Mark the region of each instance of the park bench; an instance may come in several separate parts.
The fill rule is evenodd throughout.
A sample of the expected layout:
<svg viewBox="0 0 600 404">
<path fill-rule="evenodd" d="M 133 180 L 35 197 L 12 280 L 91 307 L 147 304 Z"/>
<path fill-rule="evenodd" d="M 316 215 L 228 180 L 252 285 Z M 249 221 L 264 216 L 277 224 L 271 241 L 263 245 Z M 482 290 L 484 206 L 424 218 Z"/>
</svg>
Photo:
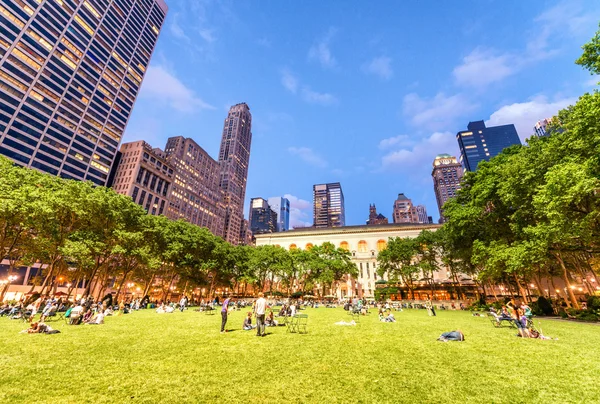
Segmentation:
<svg viewBox="0 0 600 404">
<path fill-rule="evenodd" d="M 505 327 L 512 328 L 516 328 L 516 326 L 513 320 L 514 319 L 507 319 L 501 318 L 492 313 L 488 313 L 487 315 L 490 320 L 492 324 L 495 328 L 500 328 Z"/>
</svg>

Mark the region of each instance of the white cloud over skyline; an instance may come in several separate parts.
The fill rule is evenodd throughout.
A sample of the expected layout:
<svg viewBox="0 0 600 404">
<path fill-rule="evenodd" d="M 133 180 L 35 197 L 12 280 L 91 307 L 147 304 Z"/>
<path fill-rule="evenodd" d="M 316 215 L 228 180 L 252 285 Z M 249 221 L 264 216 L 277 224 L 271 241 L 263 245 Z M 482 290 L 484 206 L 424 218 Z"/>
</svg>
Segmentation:
<svg viewBox="0 0 600 404">
<path fill-rule="evenodd" d="M 403 114 L 408 117 L 413 125 L 435 131 L 446 130 L 454 124 L 458 118 L 466 116 L 475 110 L 479 106 L 469 98 L 462 94 L 457 94 L 449 96 L 439 91 L 433 98 L 422 98 L 418 94 L 414 93 L 407 94 L 403 99 Z"/>
<path fill-rule="evenodd" d="M 195 94 L 193 90 L 188 87 L 183 83 L 172 73 L 162 66 L 155 66 L 151 65 L 148 69 L 141 88 L 140 97 L 153 99 L 158 103 L 165 103 L 170 107 L 178 111 L 186 113 L 191 113 L 201 109 L 215 109 L 212 105 L 208 104 Z"/>
<path fill-rule="evenodd" d="M 328 164 L 326 160 L 310 148 L 306 147 L 288 147 L 288 152 L 299 157 L 303 161 L 312 166 L 319 168 L 324 168 L 328 166 Z"/>
<path fill-rule="evenodd" d="M 332 53 L 330 49 L 330 44 L 333 38 L 337 34 L 337 29 L 333 27 L 330 27 L 326 35 L 312 45 L 309 50 L 308 55 L 309 60 L 315 60 L 319 62 L 322 67 L 327 68 L 332 68 L 336 66 L 337 62 Z"/>
</svg>

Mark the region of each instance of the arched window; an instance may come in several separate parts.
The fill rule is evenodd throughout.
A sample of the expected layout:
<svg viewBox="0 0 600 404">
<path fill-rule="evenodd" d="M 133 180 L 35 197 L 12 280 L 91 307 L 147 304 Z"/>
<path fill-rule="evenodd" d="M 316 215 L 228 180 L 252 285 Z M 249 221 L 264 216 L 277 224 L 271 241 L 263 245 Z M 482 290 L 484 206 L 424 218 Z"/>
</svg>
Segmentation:
<svg viewBox="0 0 600 404">
<path fill-rule="evenodd" d="M 341 242 L 339 247 L 344 250 L 349 251 L 349 243 L 345 241 L 343 241 Z"/>
<path fill-rule="evenodd" d="M 289 246 L 289 250 L 297 249 L 297 245 L 296 244 L 292 244 Z"/>
<path fill-rule="evenodd" d="M 358 244 L 358 252 L 367 252 L 367 242 L 363 240 L 360 240 Z"/>
<path fill-rule="evenodd" d="M 278 244 L 275 244 L 275 247 L 282 247 Z"/>
<path fill-rule="evenodd" d="M 307 243 L 305 247 L 306 250 L 309 251 L 313 248 L 313 244 L 311 243 Z"/>
<path fill-rule="evenodd" d="M 382 239 L 377 241 L 377 250 L 380 252 L 386 249 L 387 247 L 387 242 L 384 240 Z"/>
</svg>

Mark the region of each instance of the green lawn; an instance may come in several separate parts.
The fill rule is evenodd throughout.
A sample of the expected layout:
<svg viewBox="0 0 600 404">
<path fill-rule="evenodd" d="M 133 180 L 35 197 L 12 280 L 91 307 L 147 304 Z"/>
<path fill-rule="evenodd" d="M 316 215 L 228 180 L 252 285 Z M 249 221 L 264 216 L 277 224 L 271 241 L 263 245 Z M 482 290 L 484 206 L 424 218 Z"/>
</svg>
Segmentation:
<svg viewBox="0 0 600 404">
<path fill-rule="evenodd" d="M 335 326 L 335 321 L 351 319 L 342 309 L 306 309 L 309 319 L 308 335 L 288 334 L 284 327 L 268 328 L 269 336 L 259 338 L 240 329 L 245 311 L 230 314 L 228 334 L 219 334 L 220 316 L 193 312 L 162 314 L 146 311 L 108 318 L 103 326 L 69 326 L 56 322 L 50 324 L 63 333 L 55 335 L 36 335 L 18 334 L 25 327 L 21 321 L 0 318 L 0 402 L 95 403 L 141 403 L 256 402 L 265 403 L 298 402 L 333 403 L 339 402 L 476 403 L 532 403 L 600 402 L 600 326 L 544 320 L 540 323 L 545 334 L 558 337 L 558 341 L 526 340 L 515 337 L 516 329 L 494 329 L 487 318 L 472 317 L 468 312 L 441 312 L 434 319 L 419 309 L 396 313 L 397 323 L 380 323 L 375 314 L 362 318 L 356 327 Z M 443 332 L 460 328 L 466 335 L 466 342 L 441 343 L 435 340 Z"/>
</svg>

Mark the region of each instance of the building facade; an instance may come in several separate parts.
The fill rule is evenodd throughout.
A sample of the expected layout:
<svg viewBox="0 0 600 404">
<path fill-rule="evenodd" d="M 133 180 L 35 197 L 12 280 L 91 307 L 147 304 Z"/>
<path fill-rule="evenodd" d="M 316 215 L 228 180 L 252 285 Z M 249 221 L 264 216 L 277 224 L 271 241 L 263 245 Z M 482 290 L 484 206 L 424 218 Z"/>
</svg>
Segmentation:
<svg viewBox="0 0 600 404">
<path fill-rule="evenodd" d="M 253 235 L 277 232 L 278 217 L 276 211 L 272 209 L 267 200 L 263 198 L 252 198 L 250 202 L 250 209 L 249 216 L 250 230 Z"/>
<path fill-rule="evenodd" d="M 408 238 L 415 238 L 424 230 L 436 231 L 440 226 L 431 224 L 390 224 L 374 226 L 350 226 L 339 228 L 329 228 L 317 229 L 313 228 L 297 229 L 282 233 L 256 235 L 256 246 L 265 245 L 276 245 L 289 250 L 294 249 L 309 249 L 313 246 L 321 245 L 325 242 L 331 242 L 337 247 L 348 250 L 351 254 L 351 260 L 357 266 L 358 277 L 348 277 L 336 285 L 335 289 L 329 292 L 341 299 L 357 297 L 363 298 L 375 298 L 376 282 L 389 280 L 388 274 L 381 276 L 377 272 L 379 268 L 377 260 L 378 253 L 386 248 L 389 239 L 393 237 Z M 444 265 L 440 265 L 439 270 L 434 273 L 434 280 L 438 285 L 442 285 L 451 279 L 451 273 Z M 448 299 L 451 295 L 439 286 L 434 298 L 440 300 Z M 424 285 L 422 295 L 424 299 L 426 294 L 430 294 L 429 287 Z M 417 278 L 421 279 L 426 277 L 422 274 Z"/>
<path fill-rule="evenodd" d="M 277 230 L 278 232 L 290 230 L 289 224 L 290 212 L 290 203 L 288 199 L 283 197 L 273 197 L 268 199 L 268 203 L 271 208 L 277 213 L 278 220 L 277 221 Z"/>
<path fill-rule="evenodd" d="M 225 212 L 224 235 L 225 240 L 233 244 L 239 244 L 242 224 L 244 219 L 244 206 L 252 137 L 251 129 L 252 117 L 250 109 L 246 103 L 240 103 L 231 107 L 225 120 L 219 155 L 220 173 L 220 186 L 224 194 Z"/>
<path fill-rule="evenodd" d="M 535 135 L 539 137 L 543 137 L 547 135 L 546 129 L 551 119 L 546 118 L 540 121 L 538 121 L 534 127 L 534 131 Z"/>
<path fill-rule="evenodd" d="M 444 222 L 444 218 L 442 209 L 447 200 L 455 196 L 460 187 L 460 183 L 464 174 L 462 165 L 457 161 L 456 157 L 446 154 L 440 154 L 434 158 L 432 176 L 434 185 L 434 189 L 440 217 L 440 223 Z"/>
<path fill-rule="evenodd" d="M 121 144 L 119 162 L 115 162 L 114 175 L 111 186 L 119 194 L 130 196 L 134 202 L 143 207 L 149 214 L 156 215 L 165 214 L 170 202 L 172 184 L 175 176 L 174 169 L 167 160 L 164 152 L 159 149 L 153 149 L 145 140 Z"/>
<path fill-rule="evenodd" d="M 475 171 L 480 161 L 488 161 L 493 157 L 501 153 L 504 149 L 513 145 L 522 145 L 514 125 L 510 124 L 493 127 L 486 127 L 484 121 L 475 121 L 468 124 L 466 131 L 458 132 L 456 136 L 461 154 L 460 161 L 466 171 Z"/>
<path fill-rule="evenodd" d="M 337 183 L 317 184 L 313 186 L 313 227 L 319 228 L 336 227 L 341 227 L 345 226 L 345 213 L 344 198 L 341 185 L 338 181 Z"/>
<path fill-rule="evenodd" d="M 425 224 L 430 222 L 429 221 L 429 220 L 426 208 L 424 205 L 417 205 L 415 209 L 416 209 L 417 217 L 417 223 Z"/>
<path fill-rule="evenodd" d="M 224 237 L 225 209 L 222 190 L 219 183 L 220 175 L 220 165 L 201 147 L 192 139 L 180 136 L 169 138 L 165 149 L 166 158 L 175 170 L 175 175 L 169 205 L 166 216 L 172 219 L 182 218 L 193 224 L 207 228 L 217 236 Z"/>
<path fill-rule="evenodd" d="M 10 158 L 18 164 L 65 178 L 91 181 L 99 185 L 105 185 L 167 12 L 167 6 L 163 0 L 122 0 L 109 2 L 97 0 L 26 1 L 22 0 L 3 0 L 0 5 L 0 153 Z"/>
<path fill-rule="evenodd" d="M 368 226 L 383 224 L 388 224 L 388 219 L 383 215 L 379 213 L 378 215 L 377 211 L 376 206 L 375 204 L 370 204 L 369 211 L 369 218 L 366 223 Z"/>
<path fill-rule="evenodd" d="M 418 213 L 416 208 L 413 204 L 411 199 L 407 198 L 404 193 L 400 193 L 394 203 L 393 208 L 393 223 L 397 224 L 404 223 L 419 223 L 419 218 Z"/>
</svg>

